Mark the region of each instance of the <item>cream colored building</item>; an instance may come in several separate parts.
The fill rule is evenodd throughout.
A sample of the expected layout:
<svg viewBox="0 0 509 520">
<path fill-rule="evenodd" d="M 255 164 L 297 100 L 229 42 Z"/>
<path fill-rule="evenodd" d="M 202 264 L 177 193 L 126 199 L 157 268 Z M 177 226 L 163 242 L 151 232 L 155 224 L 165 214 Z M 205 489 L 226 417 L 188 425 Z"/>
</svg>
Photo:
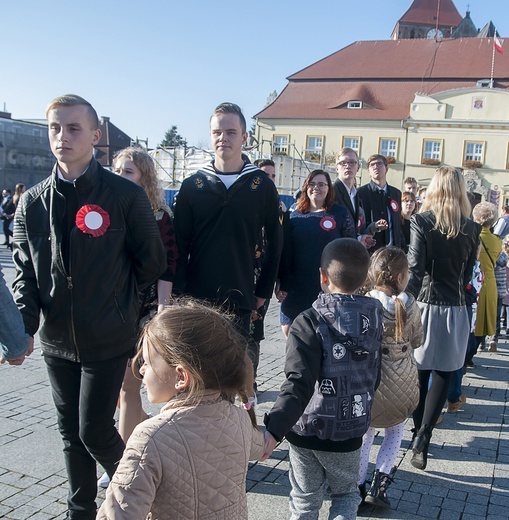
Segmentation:
<svg viewBox="0 0 509 520">
<path fill-rule="evenodd" d="M 356 42 L 289 77 L 288 84 L 274 102 L 257 114 L 257 128 L 260 152 L 264 156 L 281 157 L 281 186 L 294 188 L 296 183 L 288 175 L 288 168 L 299 159 L 313 161 L 313 166 L 334 165 L 335 154 L 344 146 L 355 148 L 363 162 L 357 184 L 365 184 L 369 179 L 364 161 L 372 154 L 380 153 L 390 158 L 389 183 L 401 189 L 405 177 L 414 177 L 423 185 L 427 184 L 438 164 L 447 164 L 465 168 L 472 191 L 501 203 L 509 196 L 509 52 L 501 54 L 495 51 L 493 37 L 460 37 L 456 38 L 421 38 L 380 41 Z"/>
</svg>

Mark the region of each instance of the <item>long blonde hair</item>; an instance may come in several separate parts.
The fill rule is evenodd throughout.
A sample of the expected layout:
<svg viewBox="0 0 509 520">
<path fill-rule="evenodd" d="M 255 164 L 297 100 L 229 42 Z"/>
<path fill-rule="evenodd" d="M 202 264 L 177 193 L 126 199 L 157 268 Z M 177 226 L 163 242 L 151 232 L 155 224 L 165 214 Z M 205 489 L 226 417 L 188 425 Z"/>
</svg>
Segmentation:
<svg viewBox="0 0 509 520">
<path fill-rule="evenodd" d="M 462 217 L 468 218 L 471 212 L 471 205 L 468 199 L 465 179 L 462 174 L 458 169 L 448 166 L 440 166 L 436 171 L 427 189 L 426 196 L 421 212 L 429 211 L 433 212 L 436 220 L 434 228 L 446 236 L 447 239 L 454 238 L 460 233 Z"/>
<path fill-rule="evenodd" d="M 169 211 L 165 199 L 163 190 L 161 188 L 159 180 L 157 176 L 155 165 L 153 158 L 142 148 L 133 146 L 121 150 L 115 154 L 113 161 L 113 167 L 117 161 L 122 157 L 126 157 L 133 162 L 140 172 L 141 176 L 139 184 L 145 191 L 149 200 L 152 209 L 155 216 L 162 209 Z"/>
</svg>

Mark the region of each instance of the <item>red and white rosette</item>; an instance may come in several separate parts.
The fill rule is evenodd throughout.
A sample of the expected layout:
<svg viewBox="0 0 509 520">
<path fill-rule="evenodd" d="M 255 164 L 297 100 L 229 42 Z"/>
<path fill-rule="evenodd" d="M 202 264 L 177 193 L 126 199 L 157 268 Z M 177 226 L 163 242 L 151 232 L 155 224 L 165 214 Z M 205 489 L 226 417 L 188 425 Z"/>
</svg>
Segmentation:
<svg viewBox="0 0 509 520">
<path fill-rule="evenodd" d="M 360 217 L 358 218 L 357 227 L 359 230 L 362 229 L 364 223 L 362 217 Z"/>
<path fill-rule="evenodd" d="M 77 213 L 75 222 L 78 228 L 84 233 L 96 237 L 102 236 L 106 231 L 110 225 L 110 218 L 108 213 L 98 205 L 93 204 L 89 204 L 81 207 Z"/>
<path fill-rule="evenodd" d="M 398 202 L 396 200 L 392 199 L 390 202 L 390 205 L 392 212 L 396 213 L 400 210 Z"/>
<path fill-rule="evenodd" d="M 325 231 L 330 231 L 336 228 L 336 223 L 335 219 L 329 216 L 324 216 L 320 221 L 320 227 Z"/>
</svg>

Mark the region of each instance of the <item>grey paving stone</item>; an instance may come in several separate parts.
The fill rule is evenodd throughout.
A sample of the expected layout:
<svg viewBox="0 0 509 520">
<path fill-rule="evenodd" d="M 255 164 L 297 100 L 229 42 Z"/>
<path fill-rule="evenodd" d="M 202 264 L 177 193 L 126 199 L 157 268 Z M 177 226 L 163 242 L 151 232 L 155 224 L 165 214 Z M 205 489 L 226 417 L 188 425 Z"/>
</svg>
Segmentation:
<svg viewBox="0 0 509 520">
<path fill-rule="evenodd" d="M 429 496 L 435 496 L 444 498 L 448 495 L 449 491 L 446 487 L 436 486 L 430 486 Z"/>
<path fill-rule="evenodd" d="M 30 520 L 50 520 L 54 518 L 52 515 L 41 511 L 40 511 L 33 516 L 32 516 Z"/>
<path fill-rule="evenodd" d="M 18 507 L 9 512 L 6 518 L 17 520 L 24 520 L 31 519 L 38 511 L 38 510 L 25 505 L 20 506 L 22 507 Z"/>
<path fill-rule="evenodd" d="M 483 495 L 475 493 L 469 493 L 467 497 L 467 502 L 470 503 L 483 505 L 487 505 L 489 503 L 490 497 L 487 495 Z"/>
<path fill-rule="evenodd" d="M 468 493 L 462 491 L 454 490 L 450 490 L 447 496 L 447 498 L 461 501 L 465 501 L 467 497 Z"/>
<path fill-rule="evenodd" d="M 400 511 L 408 513 L 417 513 L 417 511 L 419 507 L 419 503 L 417 502 L 411 502 L 406 499 L 406 497 L 403 497 L 399 502 L 398 507 L 398 511 Z"/>
<path fill-rule="evenodd" d="M 422 497 L 422 502 L 429 506 L 440 507 L 442 506 L 444 499 L 443 497 L 431 495 L 426 495 Z"/>
<path fill-rule="evenodd" d="M 65 483 L 66 481 L 67 480 L 57 475 L 53 475 L 49 477 L 38 482 L 39 484 L 48 488 L 59 486 Z"/>
<path fill-rule="evenodd" d="M 422 504 L 418 507 L 417 514 L 426 518 L 434 519 L 438 519 L 441 511 L 439 507 L 435 507 L 431 505 L 427 504 Z"/>
<path fill-rule="evenodd" d="M 509 494 L 507 493 L 504 494 L 500 493 L 494 493 L 490 496 L 489 503 L 490 504 L 496 505 L 507 506 L 509 503 Z"/>
<path fill-rule="evenodd" d="M 440 520 L 460 520 L 462 517 L 462 513 L 457 511 L 445 509 L 442 509 L 440 515 Z"/>
<path fill-rule="evenodd" d="M 5 483 L 0 486 L 0 502 L 7 498 L 12 496 L 20 492 L 20 489 L 11 485 Z"/>
<path fill-rule="evenodd" d="M 67 504 L 64 502 L 57 501 L 59 502 L 54 502 L 43 508 L 42 511 L 48 514 L 55 516 L 55 517 L 62 514 L 66 515 L 65 514 L 67 510 Z"/>
<path fill-rule="evenodd" d="M 28 501 L 26 505 L 33 507 L 37 509 L 42 509 L 53 503 L 55 501 L 54 497 L 53 497 L 46 495 L 40 495 L 35 497 L 31 499 L 33 500 Z"/>
<path fill-rule="evenodd" d="M 413 483 L 410 487 L 410 491 L 416 493 L 418 493 L 422 495 L 428 495 L 430 492 L 431 486 L 426 485 L 418 483 Z"/>
<path fill-rule="evenodd" d="M 506 515 L 506 520 L 508 517 L 507 518 L 508 506 L 496 505 L 489 504 L 488 507 L 488 514 L 489 516 L 493 515 L 497 515 L 501 516 Z"/>
<path fill-rule="evenodd" d="M 27 487 L 24 491 L 25 494 L 34 497 L 44 494 L 48 491 L 48 487 L 38 484 L 34 484 L 32 485 Z"/>
<path fill-rule="evenodd" d="M 463 511 L 464 515 L 467 514 L 477 515 L 477 518 L 480 518 L 485 517 L 488 509 L 486 505 L 477 504 L 471 503 L 466 503 Z"/>
<path fill-rule="evenodd" d="M 456 500 L 448 498 L 445 498 L 443 502 L 442 507 L 445 509 L 449 509 L 449 510 L 461 512 L 464 508 L 465 506 L 465 502 L 461 500 Z"/>
<path fill-rule="evenodd" d="M 12 508 L 0 503 L 0 518 L 6 518 L 8 514 L 12 511 Z"/>
</svg>

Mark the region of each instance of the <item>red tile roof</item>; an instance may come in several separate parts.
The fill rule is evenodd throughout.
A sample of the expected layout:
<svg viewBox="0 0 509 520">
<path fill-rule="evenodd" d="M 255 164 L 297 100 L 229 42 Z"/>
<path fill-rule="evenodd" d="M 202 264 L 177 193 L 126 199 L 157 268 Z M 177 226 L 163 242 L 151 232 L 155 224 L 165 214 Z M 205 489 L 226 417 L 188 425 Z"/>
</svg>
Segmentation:
<svg viewBox="0 0 509 520">
<path fill-rule="evenodd" d="M 464 38 L 439 41 L 422 39 L 356 42 L 289 77 L 289 83 L 274 102 L 255 116 L 262 119 L 335 119 L 358 120 L 396 120 L 408 117 L 410 105 L 416 93 L 431 94 L 458 88 L 475 87 L 479 79 L 490 79 L 493 39 L 489 38 Z M 495 54 L 495 87 L 509 90 L 509 49 L 503 54 Z M 347 101 L 363 101 L 364 107 L 360 110 L 346 108 Z"/>
<path fill-rule="evenodd" d="M 434 26 L 437 21 L 437 5 L 439 0 L 415 0 L 410 7 L 400 19 L 399 22 L 404 22 L 414 24 L 421 24 Z M 451 0 L 440 0 L 440 10 L 438 20 L 440 27 L 445 25 L 455 27 L 462 21 L 462 17 Z"/>
<path fill-rule="evenodd" d="M 443 78 L 474 78 L 478 79 L 490 76 L 493 38 L 460 38 L 458 39 L 445 39 L 437 41 L 433 39 L 409 39 L 374 41 L 358 41 L 288 77 L 289 81 L 312 79 L 354 79 Z M 498 77 L 509 78 L 509 47 L 504 54 L 497 54 L 495 71 Z"/>
<path fill-rule="evenodd" d="M 329 82 L 307 82 L 291 83 L 284 89 L 275 102 L 254 116 L 261 119 L 316 119 L 331 120 L 335 119 L 350 120 L 401 120 L 409 117 L 411 104 L 416 93 L 433 94 L 453 89 L 473 87 L 476 83 L 472 81 L 450 81 L 446 82 L 428 81 L 424 82 L 416 81 L 405 82 L 379 81 L 363 82 L 364 92 L 369 92 L 369 101 L 362 95 L 350 94 L 358 89 L 360 83 L 348 81 L 340 84 Z M 349 109 L 345 106 L 347 101 L 363 101 L 364 105 L 362 109 Z M 509 89 L 509 81 L 495 84 L 497 88 Z"/>
</svg>

